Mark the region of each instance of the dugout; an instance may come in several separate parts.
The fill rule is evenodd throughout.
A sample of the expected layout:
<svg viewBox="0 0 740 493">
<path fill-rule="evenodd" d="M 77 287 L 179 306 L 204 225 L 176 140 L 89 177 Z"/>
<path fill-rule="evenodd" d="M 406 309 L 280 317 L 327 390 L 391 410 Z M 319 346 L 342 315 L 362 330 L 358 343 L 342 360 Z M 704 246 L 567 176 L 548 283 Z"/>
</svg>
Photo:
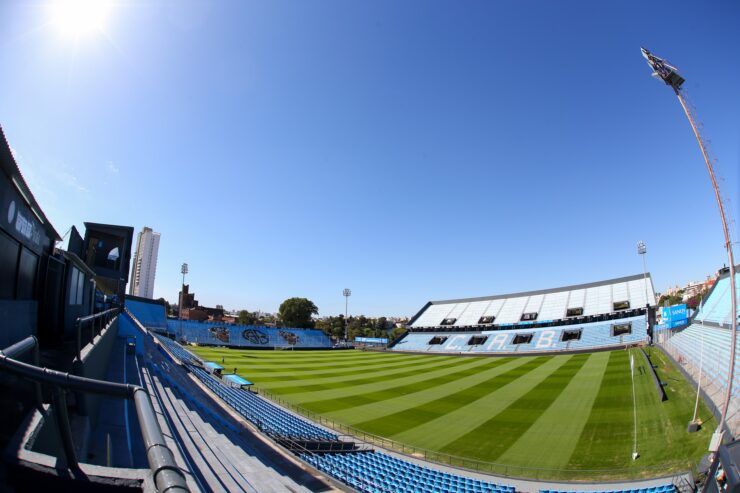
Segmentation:
<svg viewBox="0 0 740 493">
<path fill-rule="evenodd" d="M 230 387 L 249 390 L 253 383 L 235 374 L 228 374 L 223 377 L 223 381 Z"/>
<path fill-rule="evenodd" d="M 222 377 L 223 371 L 223 367 L 214 362 L 205 362 L 204 367 L 205 370 L 209 373 L 220 378 Z"/>
</svg>

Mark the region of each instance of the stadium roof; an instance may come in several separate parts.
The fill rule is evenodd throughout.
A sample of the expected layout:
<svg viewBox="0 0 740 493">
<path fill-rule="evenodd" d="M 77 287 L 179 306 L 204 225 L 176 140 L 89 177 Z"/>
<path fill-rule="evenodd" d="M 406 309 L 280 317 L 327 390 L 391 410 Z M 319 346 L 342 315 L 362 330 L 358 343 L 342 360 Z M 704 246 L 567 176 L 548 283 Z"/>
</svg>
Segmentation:
<svg viewBox="0 0 740 493">
<path fill-rule="evenodd" d="M 253 383 L 237 375 L 233 374 L 229 374 L 222 377 L 225 379 L 238 385 L 253 385 Z"/>
<path fill-rule="evenodd" d="M 9 144 L 0 126 L 0 168 L 6 175 L 10 177 L 20 194 L 27 203 L 28 206 L 37 217 L 44 227 L 52 233 L 52 239 L 56 241 L 61 241 L 60 236 L 44 213 L 27 184 L 18 166 Z"/>
<path fill-rule="evenodd" d="M 435 301 L 430 301 L 410 320 L 409 327 L 432 327 L 437 326 L 458 327 L 497 324 L 539 323 L 563 319 L 573 316 L 589 316 L 612 313 L 627 309 L 643 308 L 646 304 L 655 305 L 655 297 L 651 276 L 647 273 L 582 284 L 546 289 L 491 296 Z"/>
</svg>

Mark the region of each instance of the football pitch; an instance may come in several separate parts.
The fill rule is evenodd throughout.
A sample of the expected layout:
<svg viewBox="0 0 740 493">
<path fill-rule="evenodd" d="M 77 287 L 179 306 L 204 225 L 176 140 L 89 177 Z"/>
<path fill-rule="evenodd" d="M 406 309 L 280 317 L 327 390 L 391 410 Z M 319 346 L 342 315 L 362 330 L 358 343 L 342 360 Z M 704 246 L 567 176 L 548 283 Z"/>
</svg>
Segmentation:
<svg viewBox="0 0 740 493">
<path fill-rule="evenodd" d="M 394 448 L 435 460 L 513 476 L 559 479 L 598 479 L 658 476 L 687 469 L 704 454 L 716 422 L 702 402 L 698 414 L 706 422 L 699 433 L 688 434 L 685 428 L 693 413 L 695 391 L 659 349 L 649 349 L 659 377 L 664 382 L 668 400 L 661 402 L 646 363 L 639 349 L 569 355 L 506 357 L 470 357 L 351 351 L 262 351 L 200 347 L 188 347 L 204 359 L 222 364 L 225 373 L 235 372 L 253 382 L 256 388 L 323 422 L 329 421 L 338 429 L 349 425 L 361 439 L 364 433 L 393 440 Z M 634 354 L 638 460 L 632 461 L 635 427 L 630 357 Z"/>
</svg>

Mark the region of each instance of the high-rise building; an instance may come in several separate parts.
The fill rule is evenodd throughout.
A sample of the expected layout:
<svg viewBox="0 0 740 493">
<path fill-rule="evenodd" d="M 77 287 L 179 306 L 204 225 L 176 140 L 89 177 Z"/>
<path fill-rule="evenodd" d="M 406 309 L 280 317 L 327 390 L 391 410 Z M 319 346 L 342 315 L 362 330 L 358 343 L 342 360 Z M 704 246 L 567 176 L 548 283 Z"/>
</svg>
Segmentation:
<svg viewBox="0 0 740 493">
<path fill-rule="evenodd" d="M 150 227 L 144 227 L 138 236 L 135 256 L 133 264 L 129 294 L 147 298 L 153 298 L 153 293 L 156 271 L 160 233 L 156 233 Z"/>
</svg>

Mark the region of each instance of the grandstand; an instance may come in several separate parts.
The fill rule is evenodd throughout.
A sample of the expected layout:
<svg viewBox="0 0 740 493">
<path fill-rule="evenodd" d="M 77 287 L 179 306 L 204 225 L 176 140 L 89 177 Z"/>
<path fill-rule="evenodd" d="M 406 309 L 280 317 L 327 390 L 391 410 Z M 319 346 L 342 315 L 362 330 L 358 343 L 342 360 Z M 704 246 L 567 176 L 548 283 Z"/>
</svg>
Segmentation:
<svg viewBox="0 0 740 493">
<path fill-rule="evenodd" d="M 724 272 L 708 294 L 702 305 L 693 316 L 688 326 L 660 331 L 659 344 L 683 371 L 686 376 L 697 386 L 701 379 L 702 393 L 717 417 L 727 389 L 727 378 L 729 367 L 729 352 L 731 345 L 730 317 L 731 305 L 729 274 Z M 740 431 L 740 380 L 737 373 L 740 366 L 736 360 L 732 397 L 727 418 L 727 426 L 734 436 Z M 740 289 L 736 295 L 740 300 Z"/>
<path fill-rule="evenodd" d="M 560 288 L 488 297 L 428 302 L 410 321 L 408 334 L 393 346 L 393 350 L 453 353 L 524 353 L 590 350 L 629 346 L 647 341 L 649 336 L 648 322 L 652 315 L 648 308 L 656 303 L 651 277 L 646 274 Z"/>
<path fill-rule="evenodd" d="M 415 351 L 453 353 L 525 353 L 555 351 L 572 351 L 602 349 L 637 344 L 645 341 L 647 336 L 645 316 L 638 316 L 605 323 L 598 322 L 565 326 L 556 330 L 550 329 L 484 331 L 473 333 L 419 333 L 411 332 L 393 347 L 398 351 Z"/>
<path fill-rule="evenodd" d="M 237 325 L 215 322 L 205 322 L 185 320 L 166 320 L 166 331 L 187 342 L 200 345 L 271 349 L 324 349 L 332 347 L 332 342 L 322 331 L 314 329 L 280 328 L 257 326 L 249 326 Z"/>
</svg>

